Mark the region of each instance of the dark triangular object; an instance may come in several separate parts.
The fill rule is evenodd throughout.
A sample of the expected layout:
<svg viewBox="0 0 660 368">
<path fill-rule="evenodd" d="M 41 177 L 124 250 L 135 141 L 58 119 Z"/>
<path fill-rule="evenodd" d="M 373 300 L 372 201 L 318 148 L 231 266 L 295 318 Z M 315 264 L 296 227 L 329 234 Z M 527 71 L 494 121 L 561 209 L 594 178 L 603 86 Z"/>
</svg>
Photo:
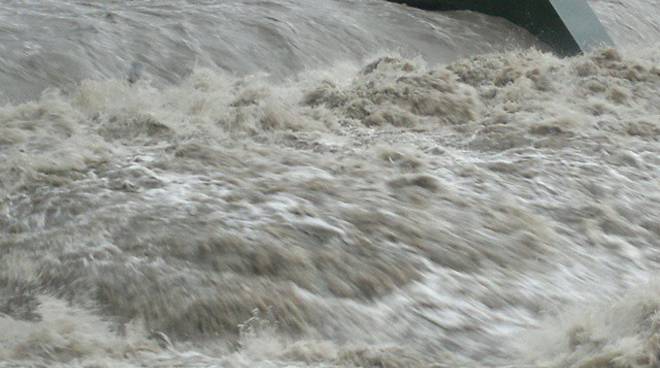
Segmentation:
<svg viewBox="0 0 660 368">
<path fill-rule="evenodd" d="M 430 10 L 470 10 L 504 18 L 528 30 L 550 46 L 560 55 L 573 55 L 600 47 L 614 46 L 613 42 L 589 5 L 585 0 L 389 0 L 391 1 Z"/>
</svg>

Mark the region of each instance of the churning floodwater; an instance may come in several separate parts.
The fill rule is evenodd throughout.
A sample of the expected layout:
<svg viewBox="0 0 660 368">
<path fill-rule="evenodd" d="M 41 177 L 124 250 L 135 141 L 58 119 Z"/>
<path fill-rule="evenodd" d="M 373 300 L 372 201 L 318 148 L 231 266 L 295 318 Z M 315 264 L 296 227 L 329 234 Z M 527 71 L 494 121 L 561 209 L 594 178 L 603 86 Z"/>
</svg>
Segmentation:
<svg viewBox="0 0 660 368">
<path fill-rule="evenodd" d="M 557 58 L 529 34 L 501 19 L 465 12 L 431 13 L 379 0 L 117 0 L 101 2 L 74 0 L 6 1 L 0 8 L 0 367 L 328 367 L 400 368 L 497 367 L 607 368 L 658 367 L 660 361 L 660 4 L 651 0 L 595 0 L 590 2 L 619 47 L 570 58 Z"/>
</svg>

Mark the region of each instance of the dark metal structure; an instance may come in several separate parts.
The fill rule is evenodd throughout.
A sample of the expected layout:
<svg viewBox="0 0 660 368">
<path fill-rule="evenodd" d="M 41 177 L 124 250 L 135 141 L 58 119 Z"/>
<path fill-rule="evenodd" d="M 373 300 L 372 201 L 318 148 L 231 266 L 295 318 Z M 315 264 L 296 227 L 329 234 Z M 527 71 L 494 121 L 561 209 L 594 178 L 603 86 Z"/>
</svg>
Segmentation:
<svg viewBox="0 0 660 368">
<path fill-rule="evenodd" d="M 470 10 L 504 18 L 528 30 L 550 46 L 560 55 L 568 56 L 591 50 L 598 47 L 614 46 L 613 42 L 589 5 L 586 0 L 389 0 L 391 1 L 430 10 Z"/>
</svg>

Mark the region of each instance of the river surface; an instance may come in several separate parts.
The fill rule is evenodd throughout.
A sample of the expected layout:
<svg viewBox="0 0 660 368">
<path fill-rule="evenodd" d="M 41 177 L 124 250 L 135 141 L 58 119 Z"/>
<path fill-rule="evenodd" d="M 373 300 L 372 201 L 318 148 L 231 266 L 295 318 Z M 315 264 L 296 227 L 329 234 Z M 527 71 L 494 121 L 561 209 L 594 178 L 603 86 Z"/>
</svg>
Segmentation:
<svg viewBox="0 0 660 368">
<path fill-rule="evenodd" d="M 468 12 L 434 13 L 377 0 L 118 0 L 99 2 L 75 0 L 4 1 L 0 5 L 0 367 L 448 368 L 453 367 L 626 368 L 660 366 L 660 4 L 650 0 L 590 0 L 618 47 L 570 58 L 557 58 L 531 35 L 503 20 Z"/>
</svg>

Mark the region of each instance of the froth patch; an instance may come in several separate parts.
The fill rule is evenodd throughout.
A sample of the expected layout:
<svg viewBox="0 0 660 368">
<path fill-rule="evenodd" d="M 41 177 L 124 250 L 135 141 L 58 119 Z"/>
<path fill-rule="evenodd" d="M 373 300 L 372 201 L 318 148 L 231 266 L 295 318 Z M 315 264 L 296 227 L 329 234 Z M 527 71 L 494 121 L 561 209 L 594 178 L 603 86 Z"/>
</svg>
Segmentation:
<svg viewBox="0 0 660 368">
<path fill-rule="evenodd" d="M 139 326 L 134 326 L 122 337 L 112 331 L 111 325 L 101 319 L 93 313 L 71 306 L 67 302 L 48 296 L 40 296 L 38 312 L 42 319 L 37 322 L 28 322 L 20 321 L 0 315 L 0 325 L 4 332 L 0 338 L 0 357 L 9 362 L 37 361 L 55 363 L 63 363 L 75 361 L 96 359 L 125 359 L 127 354 L 133 354 L 142 351 L 158 352 L 160 348 L 155 344 L 142 337 Z"/>
<path fill-rule="evenodd" d="M 589 305 L 578 306 L 544 323 L 539 329 L 526 335 L 527 341 L 520 346 L 525 352 L 525 357 L 531 363 L 549 367 L 655 367 L 660 361 L 660 316 L 658 312 L 660 305 L 660 290 L 656 284 L 649 284 L 630 292 L 622 298 L 613 302 L 604 301 Z"/>
</svg>

